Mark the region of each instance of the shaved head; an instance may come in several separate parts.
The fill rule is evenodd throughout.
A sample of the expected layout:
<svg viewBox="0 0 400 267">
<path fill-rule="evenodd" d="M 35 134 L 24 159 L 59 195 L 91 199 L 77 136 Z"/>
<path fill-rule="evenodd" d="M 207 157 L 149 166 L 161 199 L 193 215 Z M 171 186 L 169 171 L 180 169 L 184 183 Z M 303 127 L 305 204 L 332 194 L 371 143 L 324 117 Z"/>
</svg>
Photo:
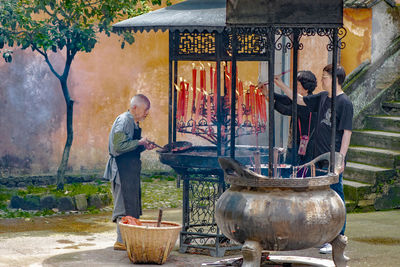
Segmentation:
<svg viewBox="0 0 400 267">
<path fill-rule="evenodd" d="M 130 107 L 145 105 L 146 109 L 150 109 L 150 103 L 149 99 L 144 95 L 142 94 L 138 94 L 133 97 L 132 98 L 130 102 Z"/>
</svg>

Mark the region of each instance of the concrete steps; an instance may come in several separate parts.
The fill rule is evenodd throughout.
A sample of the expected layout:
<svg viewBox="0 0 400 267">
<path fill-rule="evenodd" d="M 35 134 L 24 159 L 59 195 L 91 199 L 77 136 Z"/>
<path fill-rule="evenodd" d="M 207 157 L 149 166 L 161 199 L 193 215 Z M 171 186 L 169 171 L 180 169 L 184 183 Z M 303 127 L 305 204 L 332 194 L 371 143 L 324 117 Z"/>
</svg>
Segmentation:
<svg viewBox="0 0 400 267">
<path fill-rule="evenodd" d="M 396 150 L 400 151 L 400 133 L 392 132 L 377 131 L 367 130 L 354 130 L 352 134 L 351 141 L 351 145 L 360 146 L 365 146 L 392 150 Z"/>
<path fill-rule="evenodd" d="M 400 161 L 400 109 L 398 109 L 397 102 L 384 102 L 387 104 L 386 108 L 382 105 L 383 108 L 391 114 L 399 114 L 390 116 L 384 115 L 366 116 L 365 129 L 353 131 L 350 145 L 347 156 L 348 161 L 345 169 L 343 183 L 345 196 L 345 200 L 349 202 L 346 206 L 349 211 L 368 211 L 394 208 L 398 206 L 396 199 L 399 198 L 400 188 L 395 184 L 399 177 Z M 390 110 L 388 104 L 391 103 Z"/>
<path fill-rule="evenodd" d="M 372 184 L 361 183 L 347 180 L 343 180 L 343 186 L 347 211 L 350 212 L 357 210 L 358 211 L 367 211 L 374 210 L 374 198 L 373 200 L 374 195 L 373 193 L 374 189 Z"/>
<path fill-rule="evenodd" d="M 379 130 L 380 130 L 384 129 L 385 131 L 396 132 L 400 132 L 400 116 L 368 116 L 366 120 L 366 129 Z"/>
<path fill-rule="evenodd" d="M 354 146 L 350 146 L 348 152 L 348 157 L 352 162 L 356 162 L 369 165 L 376 165 L 385 168 L 393 169 L 394 168 L 400 168 L 400 151 L 396 151 L 385 149 L 374 148 L 370 147 Z"/>
<path fill-rule="evenodd" d="M 358 76 L 348 88 L 350 98 L 353 102 L 355 113 L 353 124 L 355 128 L 352 133 L 351 140 L 347 155 L 347 165 L 344 172 L 343 181 L 346 201 L 349 201 L 348 208 L 358 211 L 377 210 L 400 208 L 400 78 L 399 73 L 400 47 L 397 38 L 395 43 L 387 50 L 386 56 L 380 62 L 367 67 L 364 76 Z"/>
<path fill-rule="evenodd" d="M 381 176 L 380 177 L 388 175 L 392 172 L 392 170 L 388 168 L 383 168 L 376 166 L 352 162 L 347 162 L 347 164 L 343 175 L 344 179 L 363 183 L 371 184 L 375 184 L 377 177 Z"/>
<path fill-rule="evenodd" d="M 387 112 L 393 115 L 400 115 L 400 101 L 398 100 L 394 101 L 384 102 L 382 104 L 382 108 Z"/>
</svg>

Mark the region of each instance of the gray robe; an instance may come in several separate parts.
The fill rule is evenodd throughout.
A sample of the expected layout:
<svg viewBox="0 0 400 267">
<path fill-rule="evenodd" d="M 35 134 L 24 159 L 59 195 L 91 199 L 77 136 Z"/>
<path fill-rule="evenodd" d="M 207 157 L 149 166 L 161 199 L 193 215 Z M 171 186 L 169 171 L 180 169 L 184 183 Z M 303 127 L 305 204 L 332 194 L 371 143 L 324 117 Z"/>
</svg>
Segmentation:
<svg viewBox="0 0 400 267">
<path fill-rule="evenodd" d="M 114 208 L 112 216 L 114 222 L 117 218 L 126 215 L 126 211 L 121 190 L 121 181 L 116 160 L 117 157 L 125 153 L 130 152 L 136 149 L 143 149 L 142 146 L 138 145 L 139 140 L 132 139 L 136 132 L 141 130 L 135 122 L 133 117 L 129 111 L 127 111 L 117 117 L 113 124 L 109 137 L 109 152 L 110 156 L 104 173 L 104 178 L 109 179 L 111 183 L 112 190 L 114 201 Z M 140 173 L 140 167 L 137 170 L 139 176 Z"/>
</svg>

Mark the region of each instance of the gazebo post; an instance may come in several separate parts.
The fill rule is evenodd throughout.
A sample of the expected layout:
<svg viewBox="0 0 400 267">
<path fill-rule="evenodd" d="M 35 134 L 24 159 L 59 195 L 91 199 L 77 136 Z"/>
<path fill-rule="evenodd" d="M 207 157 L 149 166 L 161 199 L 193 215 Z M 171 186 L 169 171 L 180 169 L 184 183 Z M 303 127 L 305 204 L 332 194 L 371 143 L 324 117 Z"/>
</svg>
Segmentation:
<svg viewBox="0 0 400 267">
<path fill-rule="evenodd" d="M 215 35 L 216 53 L 216 62 L 217 84 L 217 116 L 217 156 L 221 156 L 222 154 L 222 135 L 221 131 L 222 113 L 221 91 L 221 54 L 222 40 L 222 36 L 218 31 Z"/>
<path fill-rule="evenodd" d="M 273 169 L 274 154 L 275 138 L 275 133 L 274 128 L 275 130 L 274 101 L 274 81 L 275 69 L 274 71 L 275 63 L 275 39 L 274 28 L 271 27 L 269 33 L 269 59 L 268 64 L 269 98 L 269 103 L 268 107 L 269 113 L 269 118 L 268 116 L 269 121 L 268 148 L 269 155 L 268 170 L 268 175 L 270 178 L 274 176 Z"/>
<path fill-rule="evenodd" d="M 173 86 L 172 75 L 173 69 L 172 65 L 173 65 L 171 56 L 173 53 L 173 49 L 172 47 L 174 43 L 173 36 L 173 32 L 169 31 L 169 65 L 168 63 L 169 68 L 169 72 L 168 76 L 169 80 L 168 102 L 168 143 L 172 143 L 173 134 L 172 121 L 172 91 Z"/>
<path fill-rule="evenodd" d="M 174 72 L 174 78 L 173 93 L 174 91 L 173 97 L 174 101 L 173 102 L 173 136 L 172 141 L 175 142 L 176 142 L 176 138 L 177 126 L 176 127 L 177 121 L 176 117 L 177 113 L 177 91 L 176 87 L 178 83 L 178 60 L 174 60 L 173 62 Z"/>
<path fill-rule="evenodd" d="M 332 41 L 333 45 L 332 50 L 332 85 L 331 118 L 331 146 L 330 163 L 331 161 L 330 170 L 328 170 L 332 173 L 334 172 L 335 160 L 335 153 L 336 125 L 336 97 L 337 87 L 336 89 L 337 84 L 336 80 L 337 76 L 337 67 L 338 45 L 338 29 L 334 27 L 333 32 Z"/>
<path fill-rule="evenodd" d="M 230 115 L 231 119 L 230 144 L 230 156 L 231 158 L 235 158 L 235 136 L 236 132 L 235 130 L 236 122 L 235 124 L 236 116 L 236 92 L 237 70 L 236 59 L 237 53 L 237 30 L 234 26 L 232 29 L 232 56 L 231 60 L 232 68 L 231 79 L 232 77 L 231 84 L 231 110 Z"/>
<path fill-rule="evenodd" d="M 300 43 L 299 45 L 299 40 L 300 36 L 299 29 L 295 28 L 293 32 L 293 61 L 292 72 L 293 90 L 292 113 L 292 158 L 291 160 L 292 166 L 296 166 L 298 156 L 297 151 L 298 150 L 297 145 L 297 123 L 298 119 L 297 107 L 298 103 L 297 99 L 298 99 L 297 81 L 298 67 L 298 54 Z"/>
</svg>

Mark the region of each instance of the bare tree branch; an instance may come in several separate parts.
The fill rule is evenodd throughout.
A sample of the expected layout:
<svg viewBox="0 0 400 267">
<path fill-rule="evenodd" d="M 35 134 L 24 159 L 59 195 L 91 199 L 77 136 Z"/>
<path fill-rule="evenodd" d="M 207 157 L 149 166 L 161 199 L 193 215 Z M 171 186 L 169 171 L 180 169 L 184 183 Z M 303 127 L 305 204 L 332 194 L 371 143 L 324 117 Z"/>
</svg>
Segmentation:
<svg viewBox="0 0 400 267">
<path fill-rule="evenodd" d="M 45 60 L 53 74 L 60 80 L 62 78 L 60 74 L 55 70 L 51 62 L 50 61 L 46 52 L 41 50 L 35 45 L 33 43 L 32 47 L 33 45 L 34 50 L 38 51 L 45 59 Z"/>
</svg>

